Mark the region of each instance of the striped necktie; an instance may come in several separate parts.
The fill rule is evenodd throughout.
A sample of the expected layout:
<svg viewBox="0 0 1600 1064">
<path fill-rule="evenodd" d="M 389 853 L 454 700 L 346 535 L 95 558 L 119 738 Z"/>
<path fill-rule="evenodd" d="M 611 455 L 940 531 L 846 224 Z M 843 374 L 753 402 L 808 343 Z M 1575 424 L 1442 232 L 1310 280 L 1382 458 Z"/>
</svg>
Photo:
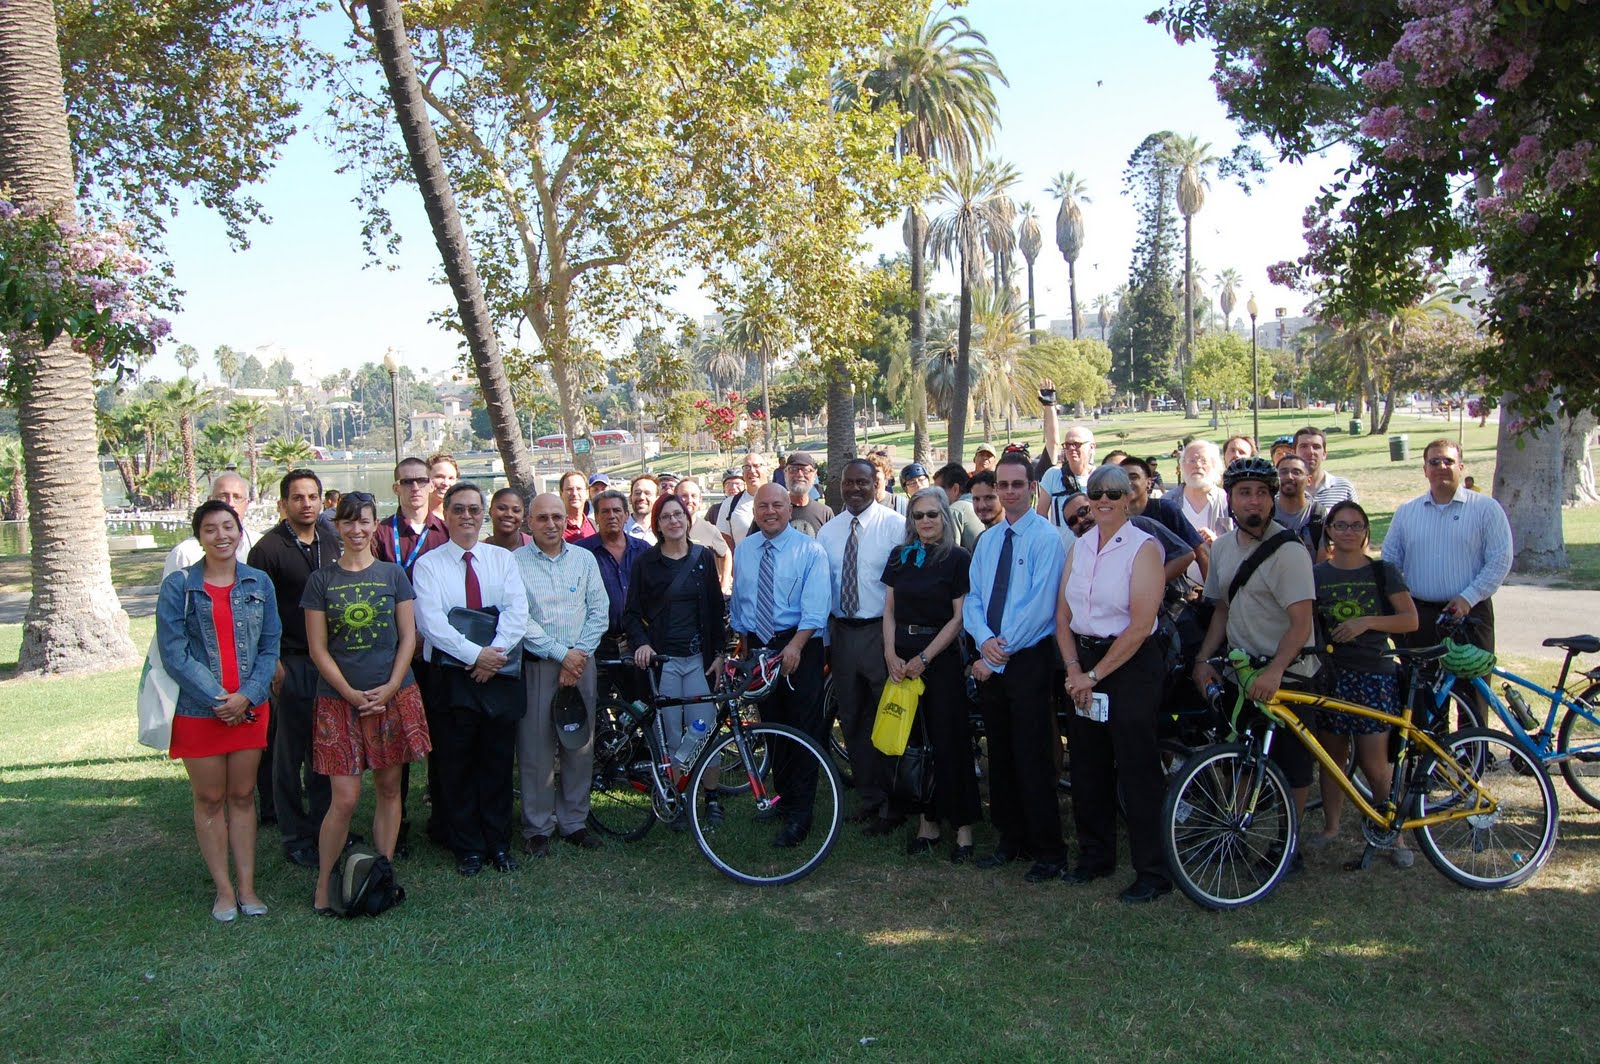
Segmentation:
<svg viewBox="0 0 1600 1064">
<path fill-rule="evenodd" d="M 763 554 L 759 569 L 754 633 L 763 644 L 770 644 L 774 636 L 775 590 L 775 569 L 776 549 L 769 539 L 763 546 Z"/>
<path fill-rule="evenodd" d="M 840 609 L 844 617 L 853 618 L 859 610 L 858 556 L 860 519 L 853 516 L 850 534 L 844 551 L 840 592 Z"/>
</svg>

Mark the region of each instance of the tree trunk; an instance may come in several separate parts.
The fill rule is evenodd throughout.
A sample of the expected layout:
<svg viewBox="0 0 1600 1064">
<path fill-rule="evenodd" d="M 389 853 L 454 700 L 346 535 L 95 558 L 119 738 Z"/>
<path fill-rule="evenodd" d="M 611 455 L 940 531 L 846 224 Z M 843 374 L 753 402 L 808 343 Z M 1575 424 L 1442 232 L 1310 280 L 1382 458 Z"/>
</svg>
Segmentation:
<svg viewBox="0 0 1600 1064">
<path fill-rule="evenodd" d="M 403 19 L 400 0 L 369 0 L 367 6 L 378 52 L 396 109 L 396 115 L 460 317 L 505 473 L 511 485 L 526 494 L 535 487 L 532 460 L 520 430 L 510 386 L 499 351 L 491 317 L 419 85 Z"/>
<path fill-rule="evenodd" d="M 113 459 L 124 485 L 126 494 L 130 505 L 137 501 L 138 494 L 135 482 L 133 461 L 124 456 L 117 456 Z"/>
<path fill-rule="evenodd" d="M 1374 408 L 1373 424 L 1370 433 L 1372 435 L 1380 435 L 1388 432 L 1395 407 L 1396 393 L 1392 386 L 1385 392 L 1381 416 Z"/>
<path fill-rule="evenodd" d="M 970 346 L 972 327 L 972 289 L 967 277 L 967 268 L 963 259 L 959 309 L 958 356 L 947 434 L 947 462 L 963 462 L 970 395 L 969 379 L 970 365 Z"/>
<path fill-rule="evenodd" d="M 1029 346 L 1033 346 L 1037 343 L 1036 326 L 1035 299 L 1034 266 L 1033 261 L 1029 258 L 1027 266 L 1028 306 L 1029 336 Z"/>
<path fill-rule="evenodd" d="M 763 415 L 763 452 L 769 455 L 773 453 L 772 443 L 771 426 L 772 421 L 769 394 L 769 360 L 768 353 L 763 345 L 760 355 L 761 393 L 761 400 Z"/>
<path fill-rule="evenodd" d="M 180 416 L 179 425 L 182 465 L 185 488 L 184 505 L 191 511 L 196 507 L 199 494 L 196 463 L 193 415 L 186 413 Z"/>
<path fill-rule="evenodd" d="M 1562 432 L 1559 425 L 1518 436 L 1508 430 L 1514 419 L 1504 416 L 1499 423 L 1493 495 L 1506 511 L 1510 525 L 1513 548 L 1512 571 L 1521 573 L 1562 571 L 1570 567 L 1562 533 Z M 1513 395 L 1502 397 L 1502 410 L 1507 409 Z"/>
<path fill-rule="evenodd" d="M 1072 333 L 1072 337 L 1075 341 L 1080 338 L 1080 320 L 1076 288 L 1075 260 L 1068 260 L 1069 284 L 1070 316 Z"/>
<path fill-rule="evenodd" d="M 21 349 L 12 352 L 19 396 L 18 415 L 24 458 L 31 544 L 32 595 L 24 620 L 17 674 L 24 675 L 122 667 L 139 659 L 112 581 L 97 458 L 93 366 L 63 335 L 43 350 Z M 75 190 L 54 11 L 50 0 L 8 0 L 0 5 L 0 187 L 9 185 L 13 200 L 69 216 L 73 213 Z"/>
<path fill-rule="evenodd" d="M 823 485 L 826 504 L 837 512 L 844 512 L 839 486 L 844 464 L 856 454 L 854 434 L 854 399 L 847 376 L 841 366 L 831 365 L 824 368 L 827 375 L 826 407 L 827 413 L 827 482 Z"/>
<path fill-rule="evenodd" d="M 1191 363 L 1193 355 L 1194 333 L 1194 324 L 1192 304 L 1193 285 L 1192 280 L 1192 215 L 1184 214 L 1184 227 L 1185 258 L 1184 263 L 1184 338 L 1180 356 L 1179 379 L 1186 382 L 1185 372 Z M 1199 418 L 1198 402 L 1185 382 L 1184 386 L 1185 418 Z"/>
<path fill-rule="evenodd" d="M 256 426 L 250 426 L 246 439 L 246 447 L 249 476 L 249 496 L 252 501 L 258 497 L 258 446 L 256 440 Z"/>
<path fill-rule="evenodd" d="M 920 210 L 913 207 L 909 209 L 912 238 L 908 249 L 910 258 L 910 278 L 913 296 L 910 321 L 910 352 L 911 394 L 908 401 L 913 428 L 913 455 L 915 461 L 928 464 L 930 453 L 926 380 L 926 339 L 925 326 L 926 282 L 924 258 L 925 221 Z"/>
<path fill-rule="evenodd" d="M 1562 457 L 1563 505 L 1568 507 L 1593 504 L 1600 501 L 1600 494 L 1597 490 L 1594 471 L 1589 452 L 1589 441 L 1595 430 L 1596 418 L 1592 411 L 1585 411 L 1575 418 L 1562 418 Z"/>
</svg>

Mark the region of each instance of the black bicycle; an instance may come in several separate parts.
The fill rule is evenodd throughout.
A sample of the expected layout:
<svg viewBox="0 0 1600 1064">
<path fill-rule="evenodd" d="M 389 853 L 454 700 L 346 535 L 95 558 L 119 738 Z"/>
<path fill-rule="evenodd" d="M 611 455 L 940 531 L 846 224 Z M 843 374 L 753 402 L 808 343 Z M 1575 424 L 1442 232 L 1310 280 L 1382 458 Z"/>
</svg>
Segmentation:
<svg viewBox="0 0 1600 1064">
<path fill-rule="evenodd" d="M 706 859 L 730 878 L 752 885 L 775 885 L 796 881 L 813 871 L 832 849 L 843 824 L 843 781 L 822 745 L 796 728 L 761 721 L 748 711 L 782 681 L 780 657 L 763 651 L 750 658 L 729 662 L 715 692 L 691 698 L 661 697 L 653 670 L 647 669 L 649 699 L 627 703 L 607 699 L 597 707 L 594 740 L 595 759 L 589 825 L 599 832 L 628 841 L 643 838 L 657 822 L 686 821 Z M 707 704 L 716 707 L 716 726 L 690 765 L 682 767 L 673 757 L 680 739 L 666 736 L 659 712 L 662 708 Z M 776 779 L 800 779 L 813 770 L 818 780 L 809 831 L 793 846 L 778 846 L 776 837 L 790 812 Z M 633 667 L 628 660 L 596 660 L 600 668 Z"/>
</svg>

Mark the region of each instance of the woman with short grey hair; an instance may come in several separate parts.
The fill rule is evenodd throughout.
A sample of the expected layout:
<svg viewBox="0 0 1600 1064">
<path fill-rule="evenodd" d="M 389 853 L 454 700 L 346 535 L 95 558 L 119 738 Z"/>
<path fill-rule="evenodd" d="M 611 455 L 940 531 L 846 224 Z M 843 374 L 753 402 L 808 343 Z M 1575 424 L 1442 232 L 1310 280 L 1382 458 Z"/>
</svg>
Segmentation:
<svg viewBox="0 0 1600 1064">
<path fill-rule="evenodd" d="M 982 816 L 973 761 L 971 727 L 958 643 L 962 625 L 962 605 L 969 588 L 970 554 L 958 545 L 946 491 L 932 486 L 914 493 L 907 505 L 907 534 L 903 544 L 892 551 L 881 579 L 888 588 L 883 617 L 885 657 L 891 679 L 923 678 L 925 685 L 917 713 L 934 758 L 934 793 L 906 850 L 912 856 L 932 854 L 940 836 L 940 821 L 949 821 L 957 834 L 949 859 L 957 865 L 973 858 L 972 825 Z"/>
<path fill-rule="evenodd" d="M 1171 890 L 1158 822 L 1165 783 L 1157 746 L 1157 719 L 1162 678 L 1160 649 L 1154 635 L 1164 590 L 1162 554 L 1156 539 L 1129 523 L 1132 484 L 1121 466 L 1100 466 L 1089 476 L 1085 490 L 1094 524 L 1083 531 L 1068 552 L 1056 612 L 1056 640 L 1067 669 L 1066 691 L 1073 710 L 1068 722 L 1074 785 L 1073 813 L 1079 845 L 1078 864 L 1064 878 L 1081 884 L 1112 874 L 1117 859 L 1117 803 L 1119 782 L 1124 799 L 1135 882 L 1120 894 L 1126 902 L 1147 902 Z"/>
</svg>

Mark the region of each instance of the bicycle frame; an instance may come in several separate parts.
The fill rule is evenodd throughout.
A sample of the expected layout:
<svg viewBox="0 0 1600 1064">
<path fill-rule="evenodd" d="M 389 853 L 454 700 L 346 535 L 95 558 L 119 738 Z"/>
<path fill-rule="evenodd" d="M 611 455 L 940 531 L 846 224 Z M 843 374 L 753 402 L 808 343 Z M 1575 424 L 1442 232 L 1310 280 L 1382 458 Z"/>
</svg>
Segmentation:
<svg viewBox="0 0 1600 1064">
<path fill-rule="evenodd" d="M 1600 753 L 1600 743 L 1587 744 L 1562 754 L 1554 750 L 1559 712 L 1564 707 L 1600 726 L 1600 712 L 1563 690 L 1568 668 L 1563 668 L 1562 681 L 1555 689 L 1549 689 L 1496 665 L 1491 674 L 1549 701 L 1549 710 L 1537 732 L 1531 735 L 1482 676 L 1464 682 L 1469 689 L 1477 691 L 1525 752 L 1547 766 L 1581 756 Z M 1447 673 L 1436 687 L 1436 705 L 1443 705 L 1449 694 L 1463 680 Z"/>
</svg>

